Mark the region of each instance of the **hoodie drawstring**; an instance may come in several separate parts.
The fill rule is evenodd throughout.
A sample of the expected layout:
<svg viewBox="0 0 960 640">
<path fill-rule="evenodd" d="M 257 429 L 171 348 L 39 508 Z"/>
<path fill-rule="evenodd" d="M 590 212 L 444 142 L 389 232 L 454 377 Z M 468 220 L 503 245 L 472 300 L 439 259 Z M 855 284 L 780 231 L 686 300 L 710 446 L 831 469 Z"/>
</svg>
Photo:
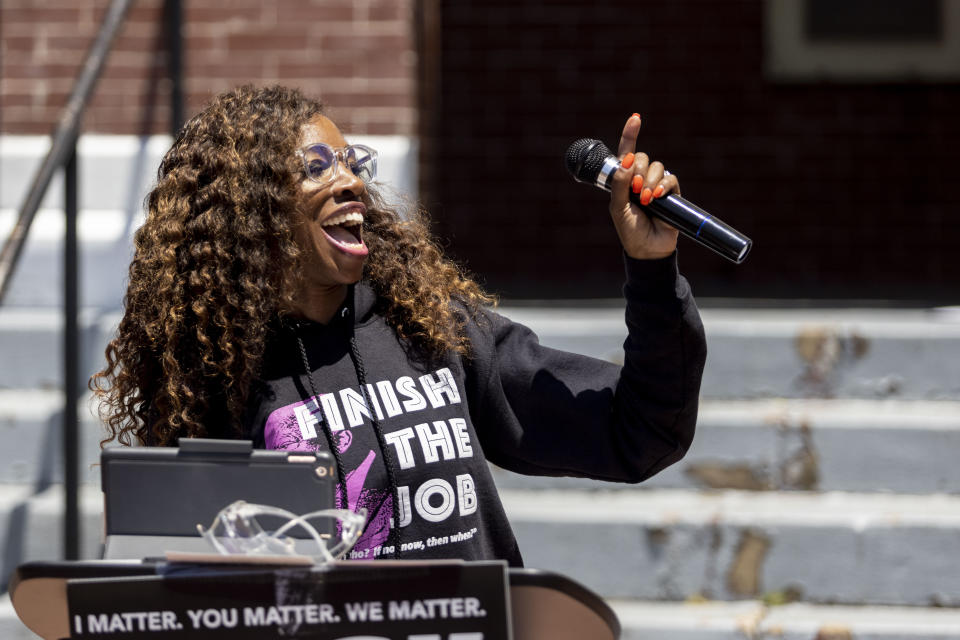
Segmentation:
<svg viewBox="0 0 960 640">
<path fill-rule="evenodd" d="M 384 463 L 391 497 L 394 505 L 393 514 L 393 525 L 390 529 L 388 540 L 394 551 L 393 558 L 400 559 L 401 553 L 399 536 L 400 522 L 400 498 L 393 458 L 388 453 L 388 449 L 380 423 L 368 394 L 365 371 L 354 332 L 351 328 L 349 339 L 351 358 L 357 377 L 363 399 L 369 411 L 374 430 Z M 337 440 L 333 435 L 324 417 L 319 404 L 319 396 L 305 347 L 296 324 L 294 330 L 310 389 L 314 399 L 314 410 L 336 462 L 339 486 L 342 487 L 341 508 L 349 508 L 346 487 L 345 471 L 342 463 Z"/>
<path fill-rule="evenodd" d="M 305 346 L 296 327 L 294 327 L 295 335 L 310 388 L 314 401 L 313 415 L 317 418 L 336 463 L 339 485 L 343 491 L 341 498 L 341 508 L 348 508 L 346 492 L 346 486 L 345 473 L 340 455 L 338 443 L 328 426 L 319 404 L 319 394 L 315 385 Z"/>
<path fill-rule="evenodd" d="M 394 549 L 394 559 L 400 559 L 401 553 L 399 536 L 400 524 L 400 498 L 393 458 L 388 453 L 388 449 L 380 423 L 368 394 L 365 371 L 354 332 L 351 331 L 350 339 L 351 355 L 364 401 L 370 412 L 372 423 L 383 458 L 387 474 L 388 483 L 394 507 L 393 512 L 393 525 L 389 533 L 389 540 Z"/>
</svg>

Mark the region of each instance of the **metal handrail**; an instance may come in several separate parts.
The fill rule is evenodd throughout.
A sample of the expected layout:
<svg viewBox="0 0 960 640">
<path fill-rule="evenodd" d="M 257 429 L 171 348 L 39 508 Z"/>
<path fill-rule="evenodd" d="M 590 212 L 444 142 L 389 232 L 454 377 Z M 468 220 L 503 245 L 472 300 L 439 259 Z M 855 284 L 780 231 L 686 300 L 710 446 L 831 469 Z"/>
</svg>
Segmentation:
<svg viewBox="0 0 960 640">
<path fill-rule="evenodd" d="M 75 82 L 69 99 L 62 112 L 53 134 L 51 147 L 35 175 L 32 185 L 20 210 L 18 218 L 0 254 L 0 304 L 2 304 L 34 218 L 56 170 L 63 166 L 73 152 L 81 119 L 104 66 L 106 58 L 127 12 L 135 0 L 113 0 L 109 6 L 100 30 L 87 54 L 80 74 Z"/>
<path fill-rule="evenodd" d="M 67 103 L 54 130 L 51 147 L 36 173 L 14 227 L 0 254 L 0 305 L 4 299 L 36 213 L 56 170 L 63 166 L 65 175 L 64 292 L 64 391 L 62 448 L 64 469 L 64 502 L 63 557 L 69 560 L 80 559 L 79 459 L 79 423 L 78 416 L 79 394 L 76 383 L 79 376 L 79 332 L 78 319 L 79 297 L 77 235 L 77 178 L 76 145 L 81 119 L 104 66 L 106 58 L 133 0 L 112 0 L 100 29 L 88 52 Z"/>
<path fill-rule="evenodd" d="M 36 173 L 17 220 L 0 254 L 0 305 L 6 295 L 32 223 L 56 170 L 63 166 L 65 187 L 64 280 L 64 399 L 63 422 L 64 501 L 63 554 L 67 560 L 79 559 L 80 555 L 79 498 L 79 428 L 78 409 L 80 390 L 77 385 L 80 371 L 79 344 L 79 288 L 77 227 L 78 211 L 76 146 L 82 117 L 119 30 L 134 0 L 112 0 L 96 37 L 87 54 L 82 67 L 52 135 L 51 147 Z M 182 77 L 181 0 L 165 0 L 164 25 L 168 39 L 168 69 L 172 82 L 172 130 L 178 129 L 183 118 Z"/>
</svg>

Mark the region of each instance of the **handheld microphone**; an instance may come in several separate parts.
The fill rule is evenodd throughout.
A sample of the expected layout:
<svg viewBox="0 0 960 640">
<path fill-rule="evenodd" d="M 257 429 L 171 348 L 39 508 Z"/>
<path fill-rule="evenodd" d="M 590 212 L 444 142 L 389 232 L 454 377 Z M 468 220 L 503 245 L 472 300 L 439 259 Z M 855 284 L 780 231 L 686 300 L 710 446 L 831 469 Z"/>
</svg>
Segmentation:
<svg viewBox="0 0 960 640">
<path fill-rule="evenodd" d="M 679 231 L 683 235 L 738 264 L 744 261 L 752 246 L 752 240 L 697 206 L 677 195 L 671 194 L 665 197 L 654 199 L 647 205 L 642 205 L 638 194 L 630 193 L 630 199 L 648 214 L 662 220 Z M 620 162 L 602 141 L 584 138 L 574 142 L 568 147 L 565 158 L 567 169 L 577 181 L 592 184 L 607 191 L 611 190 L 612 177 L 620 167 Z"/>
</svg>

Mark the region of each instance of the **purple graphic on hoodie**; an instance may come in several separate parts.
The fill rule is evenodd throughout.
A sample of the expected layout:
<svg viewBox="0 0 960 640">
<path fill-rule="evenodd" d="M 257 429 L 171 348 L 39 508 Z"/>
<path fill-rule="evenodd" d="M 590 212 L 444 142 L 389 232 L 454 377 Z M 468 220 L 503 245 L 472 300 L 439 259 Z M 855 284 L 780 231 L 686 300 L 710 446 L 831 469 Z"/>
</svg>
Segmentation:
<svg viewBox="0 0 960 640">
<path fill-rule="evenodd" d="M 365 487 L 367 476 L 378 453 L 371 449 L 357 467 L 351 470 L 345 469 L 347 508 L 355 512 L 360 507 L 367 509 L 367 521 L 363 533 L 353 549 L 350 557 L 373 558 L 373 549 L 385 543 L 388 537 L 393 513 L 393 497 L 388 490 Z M 266 420 L 264 432 L 266 449 L 312 452 L 326 450 L 326 440 L 320 424 L 316 424 L 316 434 L 309 432 L 305 434 L 297 415 L 305 412 L 304 407 L 309 407 L 308 411 L 317 411 L 316 404 L 311 400 L 285 406 L 273 411 Z M 341 459 L 346 464 L 344 454 L 351 446 L 353 439 L 350 430 L 342 430 L 334 433 Z M 338 484 L 336 494 L 336 508 L 343 508 L 344 487 Z"/>
</svg>

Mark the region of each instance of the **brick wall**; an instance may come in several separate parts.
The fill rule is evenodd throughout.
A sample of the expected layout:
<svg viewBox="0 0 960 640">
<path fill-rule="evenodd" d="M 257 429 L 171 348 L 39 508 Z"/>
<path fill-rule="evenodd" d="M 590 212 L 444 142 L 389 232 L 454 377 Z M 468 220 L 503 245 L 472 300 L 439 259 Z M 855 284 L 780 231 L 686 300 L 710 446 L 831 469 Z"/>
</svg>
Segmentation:
<svg viewBox="0 0 960 640">
<path fill-rule="evenodd" d="M 186 112 L 188 117 L 216 93 L 245 82 L 292 84 L 324 99 L 345 128 L 355 133 L 411 135 L 415 128 L 415 56 L 411 18 L 411 0 L 183 0 Z M 10 134 L 48 134 L 65 101 L 109 3 L 105 0 L 4 0 L 0 5 L 0 132 Z M 159 133 L 169 131 L 169 84 L 165 77 L 166 63 L 161 0 L 137 0 L 131 8 L 85 118 L 84 131 L 106 133 Z"/>
<path fill-rule="evenodd" d="M 594 3 L 547 0 L 478 0 L 471 3 L 443 0 L 442 91 L 433 164 L 442 174 L 433 182 L 431 204 L 452 250 L 495 289 L 514 295 L 616 296 L 621 271 L 615 235 L 606 218 L 606 195 L 570 180 L 562 166 L 563 151 L 572 140 L 589 135 L 615 144 L 624 120 L 636 110 L 645 118 L 640 145 L 681 177 L 684 195 L 755 239 L 754 254 L 737 267 L 681 239 L 681 264 L 700 294 L 937 299 L 959 302 L 960 190 L 954 183 L 960 139 L 960 85 L 953 83 L 835 83 L 779 84 L 763 76 L 763 1 L 676 0 L 652 5 L 621 0 Z"/>
<path fill-rule="evenodd" d="M 614 232 L 606 219 L 604 194 L 569 180 L 560 162 L 568 142 L 586 135 L 614 142 L 625 118 L 635 110 L 644 115 L 641 146 L 681 176 L 685 196 L 752 236 L 757 246 L 745 265 L 734 266 L 681 239 L 682 266 L 700 294 L 954 299 L 960 264 L 951 254 L 960 243 L 960 191 L 952 186 L 960 135 L 960 85 L 953 83 L 776 83 L 763 76 L 763 0 L 677 0 L 654 7 L 618 0 L 596 4 L 570 0 L 315 0 L 184 0 L 187 114 L 194 112 L 214 93 L 243 82 L 296 84 L 326 100 L 345 129 L 355 133 L 421 135 L 423 194 L 452 252 L 507 295 L 616 296 L 621 270 Z M 107 5 L 107 0 L 5 0 L 0 5 L 0 133 L 48 133 Z M 133 7 L 86 118 L 85 131 L 113 133 L 166 132 L 168 116 L 160 0 L 139 0 Z M 425 59 L 417 61 L 416 38 Z"/>
</svg>

